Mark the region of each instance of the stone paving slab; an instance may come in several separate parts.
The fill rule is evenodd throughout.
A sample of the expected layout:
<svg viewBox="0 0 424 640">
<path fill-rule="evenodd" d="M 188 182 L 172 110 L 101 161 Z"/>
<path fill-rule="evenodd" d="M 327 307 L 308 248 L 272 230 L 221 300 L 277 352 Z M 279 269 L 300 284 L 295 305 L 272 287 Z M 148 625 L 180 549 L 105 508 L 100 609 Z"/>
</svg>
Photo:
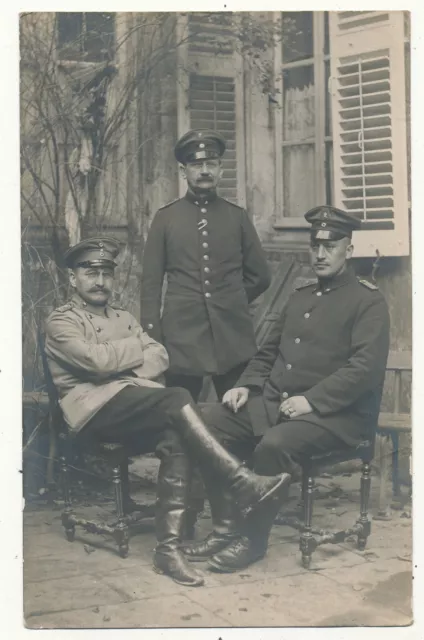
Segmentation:
<svg viewBox="0 0 424 640">
<path fill-rule="evenodd" d="M 359 565 L 352 567 L 347 571 L 341 572 L 335 569 L 325 570 L 321 574 L 339 584 L 350 588 L 352 593 L 361 593 L 364 601 L 371 604 L 378 603 L 390 608 L 396 609 L 408 616 L 412 616 L 411 604 L 412 592 L 412 564 L 398 559 L 389 559 L 379 563 L 368 562 L 364 565 Z"/>
<path fill-rule="evenodd" d="M 24 608 L 26 617 L 41 613 L 45 614 L 56 611 L 81 609 L 90 605 L 94 606 L 100 604 L 104 605 L 117 603 L 126 600 L 124 596 L 97 577 L 89 574 L 80 576 L 52 579 L 48 582 L 32 582 L 24 585 Z"/>
<path fill-rule="evenodd" d="M 78 628 L 149 628 L 174 627 L 178 628 L 191 627 L 226 627 L 230 626 L 226 620 L 213 613 L 199 603 L 195 603 L 186 596 L 172 594 L 165 597 L 158 597 L 123 603 L 118 605 L 92 607 L 77 611 L 67 611 L 27 619 L 27 626 L 33 629 L 50 629 L 59 628 L 63 629 Z"/>
<path fill-rule="evenodd" d="M 344 612 L 347 621 L 351 611 L 360 610 L 369 615 L 373 612 L 375 624 L 393 625 L 410 623 L 408 617 L 393 609 L 375 604 L 367 609 L 360 594 L 351 593 L 351 589 L 340 586 L 335 590 L 333 582 L 323 576 L 311 573 L 294 576 L 263 579 L 253 583 L 220 587 L 218 600 L 216 589 L 210 588 L 191 590 L 186 597 L 207 608 L 213 607 L 211 612 L 226 619 L 231 626 L 241 626 L 264 627 L 268 626 L 289 627 L 328 626 L 328 622 L 324 621 L 330 602 L 333 610 Z"/>
</svg>

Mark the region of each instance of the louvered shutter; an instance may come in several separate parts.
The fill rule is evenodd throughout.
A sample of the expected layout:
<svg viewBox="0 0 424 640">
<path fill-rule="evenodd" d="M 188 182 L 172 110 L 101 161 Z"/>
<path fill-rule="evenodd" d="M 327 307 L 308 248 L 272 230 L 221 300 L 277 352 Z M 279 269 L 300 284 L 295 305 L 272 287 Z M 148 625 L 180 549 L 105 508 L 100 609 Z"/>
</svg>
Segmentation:
<svg viewBox="0 0 424 640">
<path fill-rule="evenodd" d="M 226 55 L 233 53 L 233 33 L 232 22 L 233 16 L 232 12 L 195 12 L 188 15 L 188 43 L 189 53 L 194 54 L 200 53 Z"/>
<path fill-rule="evenodd" d="M 237 198 L 236 132 L 235 99 L 235 86 L 233 78 L 190 74 L 189 99 L 190 127 L 194 129 L 199 128 L 208 128 L 218 131 L 225 138 L 227 147 L 222 161 L 223 165 L 223 176 L 219 184 L 219 192 L 221 196 L 235 202 Z"/>
<path fill-rule="evenodd" d="M 362 222 L 362 229 L 354 234 L 355 256 L 376 256 L 376 252 L 388 256 L 409 255 L 408 168 L 407 169 L 404 37 L 404 20 L 402 12 L 347 11 L 330 13 L 331 61 L 331 81 L 334 152 L 334 204 L 357 216 Z"/>
</svg>

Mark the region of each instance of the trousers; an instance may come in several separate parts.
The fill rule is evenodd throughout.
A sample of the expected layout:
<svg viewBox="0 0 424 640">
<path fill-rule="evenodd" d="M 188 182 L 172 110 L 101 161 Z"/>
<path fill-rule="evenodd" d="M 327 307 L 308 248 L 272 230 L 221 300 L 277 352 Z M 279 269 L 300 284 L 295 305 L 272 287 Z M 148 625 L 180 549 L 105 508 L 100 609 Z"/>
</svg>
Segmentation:
<svg viewBox="0 0 424 640">
<path fill-rule="evenodd" d="M 183 388 L 153 388 L 129 386 L 124 388 L 103 406 L 81 431 L 78 437 L 106 442 L 119 442 L 128 447 L 135 455 L 154 452 L 161 459 L 166 456 L 183 453 L 187 453 L 185 446 L 179 433 L 173 426 L 173 421 L 178 418 L 180 410 L 186 405 L 192 402 L 191 395 Z"/>
<path fill-rule="evenodd" d="M 299 468 L 310 456 L 334 450 L 349 450 L 349 446 L 333 432 L 329 431 L 324 428 L 301 419 L 285 419 L 266 431 L 264 435 L 259 437 L 254 434 L 252 423 L 246 405 L 235 414 L 223 404 L 201 404 L 201 410 L 205 421 L 214 437 L 228 450 L 242 459 L 249 458 L 255 472 L 262 475 L 274 475 L 286 472 L 296 477 L 299 473 Z"/>
</svg>

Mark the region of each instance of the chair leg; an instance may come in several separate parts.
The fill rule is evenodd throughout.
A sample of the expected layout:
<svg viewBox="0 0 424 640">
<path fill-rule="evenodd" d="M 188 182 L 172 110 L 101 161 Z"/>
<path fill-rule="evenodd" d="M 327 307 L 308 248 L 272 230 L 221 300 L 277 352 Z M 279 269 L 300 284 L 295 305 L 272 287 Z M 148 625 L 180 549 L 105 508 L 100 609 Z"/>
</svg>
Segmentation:
<svg viewBox="0 0 424 640">
<path fill-rule="evenodd" d="M 62 524 L 65 529 L 65 533 L 67 540 L 71 542 L 74 540 L 75 532 L 75 525 L 70 521 L 70 517 L 73 512 L 70 495 L 69 476 L 69 469 L 66 456 L 61 456 L 60 460 L 61 466 L 61 480 L 63 495 L 65 506 L 61 519 L 62 519 Z"/>
<path fill-rule="evenodd" d="M 370 535 L 371 529 L 371 523 L 368 516 L 368 509 L 371 481 L 371 465 L 367 462 L 363 462 L 360 484 L 360 516 L 357 522 L 358 528 L 357 548 L 360 550 L 364 550 L 366 546 L 368 536 Z"/>
<path fill-rule="evenodd" d="M 388 489 L 390 480 L 389 475 L 389 454 L 390 436 L 383 434 L 381 435 L 377 435 L 376 442 L 376 446 L 378 443 L 379 457 L 379 464 L 380 482 L 379 499 L 378 516 L 385 518 L 390 517 L 390 502 L 388 498 Z"/>
<path fill-rule="evenodd" d="M 115 466 L 112 471 L 114 490 L 116 509 L 118 520 L 115 530 L 115 540 L 119 549 L 119 555 L 123 558 L 127 558 L 129 551 L 129 528 L 125 518 L 123 502 L 123 496 L 121 474 L 120 466 Z"/>
<path fill-rule="evenodd" d="M 300 549 L 302 556 L 302 563 L 303 567 L 308 569 L 310 566 L 312 554 L 316 547 L 316 542 L 312 534 L 313 491 L 314 487 L 314 480 L 308 469 L 303 471 L 302 485 L 302 489 L 304 505 L 304 517 L 303 528 L 300 537 Z"/>
<path fill-rule="evenodd" d="M 400 496 L 399 468 L 399 435 L 396 431 L 391 433 L 392 445 L 393 448 L 392 453 L 392 479 L 393 495 L 395 499 Z"/>
</svg>

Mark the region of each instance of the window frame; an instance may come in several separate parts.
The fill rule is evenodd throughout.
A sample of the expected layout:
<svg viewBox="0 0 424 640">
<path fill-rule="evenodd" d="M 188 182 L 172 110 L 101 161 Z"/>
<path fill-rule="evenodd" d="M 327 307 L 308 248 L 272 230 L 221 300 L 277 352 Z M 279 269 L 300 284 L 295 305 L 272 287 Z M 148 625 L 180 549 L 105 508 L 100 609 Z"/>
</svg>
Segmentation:
<svg viewBox="0 0 424 640">
<path fill-rule="evenodd" d="M 95 60 L 84 60 L 82 56 L 80 58 L 72 56 L 61 55 L 61 51 L 66 50 L 66 43 L 60 43 L 60 30 L 59 25 L 60 15 L 64 13 L 69 13 L 80 14 L 82 17 L 82 25 L 81 34 L 77 37 L 81 39 L 81 45 L 83 45 L 86 40 L 87 27 L 86 26 L 86 15 L 89 13 L 98 13 L 88 11 L 86 12 L 56 12 L 56 16 L 57 20 L 56 25 L 56 46 L 58 63 L 67 66 L 81 66 L 92 67 L 101 65 L 107 62 L 106 58 Z M 114 54 L 110 62 L 110 65 L 114 63 L 116 56 L 116 47 L 118 39 L 118 22 L 117 17 L 119 14 L 115 12 L 109 12 L 113 17 L 113 42 Z"/>
<path fill-rule="evenodd" d="M 284 162 L 283 149 L 303 144 L 314 144 L 314 161 L 316 188 L 315 198 L 317 203 L 327 204 L 326 169 L 326 145 L 333 142 L 332 135 L 326 135 L 325 127 L 326 117 L 326 107 L 328 88 L 325 82 L 325 64 L 330 62 L 331 54 L 331 41 L 328 53 L 324 53 L 325 37 L 325 11 L 313 11 L 313 56 L 297 61 L 284 63 L 282 50 L 283 46 L 281 39 L 276 45 L 274 52 L 274 67 L 276 91 L 281 97 L 281 106 L 276 108 L 275 145 L 276 187 L 276 220 L 273 228 L 280 229 L 296 229 L 309 228 L 308 224 L 304 218 L 285 214 L 284 207 Z M 314 71 L 315 105 L 315 133 L 314 138 L 300 141 L 283 141 L 284 93 L 284 71 L 308 66 L 312 66 Z M 274 18 L 277 23 L 282 21 L 285 12 L 274 12 Z"/>
</svg>

